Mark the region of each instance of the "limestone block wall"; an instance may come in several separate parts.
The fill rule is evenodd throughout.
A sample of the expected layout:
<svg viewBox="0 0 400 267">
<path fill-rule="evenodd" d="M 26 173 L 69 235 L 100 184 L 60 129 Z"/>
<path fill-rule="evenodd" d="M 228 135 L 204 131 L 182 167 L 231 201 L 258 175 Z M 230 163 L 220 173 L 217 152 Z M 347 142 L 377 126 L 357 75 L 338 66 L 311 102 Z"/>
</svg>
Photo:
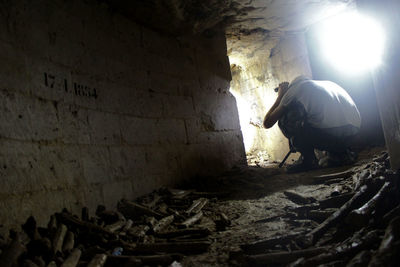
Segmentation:
<svg viewBox="0 0 400 267">
<path fill-rule="evenodd" d="M 274 47 L 271 49 L 266 49 L 257 53 L 246 56 L 231 55 L 230 58 L 233 79 L 231 85 L 231 91 L 237 98 L 241 126 L 247 154 L 255 156 L 261 155 L 265 158 L 265 154 L 267 154 L 267 159 L 281 161 L 289 149 L 286 138 L 282 134 L 277 124 L 270 129 L 258 128 L 253 126 L 251 123 L 256 122 L 262 122 L 265 115 L 275 101 L 277 95 L 273 90 L 280 82 L 287 81 L 289 82 L 299 75 L 306 75 L 311 78 L 311 70 L 309 62 L 307 49 L 303 32 L 296 34 L 284 34 L 272 45 L 270 44 L 265 47 Z M 294 155 L 289 159 L 295 159 L 299 155 Z"/>
<path fill-rule="evenodd" d="M 136 24 L 130 20 L 109 10 L 107 6 L 96 1 L 45 1 L 7 0 L 0 3 L 0 212 L 2 229 L 18 225 L 33 213 L 41 224 L 47 223 L 48 216 L 64 207 L 76 211 L 86 204 L 92 212 L 100 202 L 112 209 L 121 197 L 131 199 L 164 185 L 171 185 L 196 176 L 214 174 L 228 169 L 245 158 L 235 99 L 229 92 L 231 76 L 224 36 L 175 38 L 166 36 Z"/>
</svg>

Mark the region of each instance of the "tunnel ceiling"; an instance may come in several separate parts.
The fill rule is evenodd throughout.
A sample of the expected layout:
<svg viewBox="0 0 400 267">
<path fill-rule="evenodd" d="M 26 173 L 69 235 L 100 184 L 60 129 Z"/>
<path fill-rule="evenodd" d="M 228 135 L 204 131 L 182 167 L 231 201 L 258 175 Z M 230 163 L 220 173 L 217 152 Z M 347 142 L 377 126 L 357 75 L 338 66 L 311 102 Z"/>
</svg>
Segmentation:
<svg viewBox="0 0 400 267">
<path fill-rule="evenodd" d="M 140 23 L 160 31 L 175 35 L 184 35 L 211 32 L 217 29 L 225 30 L 231 50 L 230 53 L 244 53 L 248 55 L 260 49 L 273 47 L 282 32 L 298 31 L 317 21 L 354 5 L 354 0 L 136 0 L 132 1 L 120 0 L 105 0 L 108 5 L 116 11 Z"/>
</svg>

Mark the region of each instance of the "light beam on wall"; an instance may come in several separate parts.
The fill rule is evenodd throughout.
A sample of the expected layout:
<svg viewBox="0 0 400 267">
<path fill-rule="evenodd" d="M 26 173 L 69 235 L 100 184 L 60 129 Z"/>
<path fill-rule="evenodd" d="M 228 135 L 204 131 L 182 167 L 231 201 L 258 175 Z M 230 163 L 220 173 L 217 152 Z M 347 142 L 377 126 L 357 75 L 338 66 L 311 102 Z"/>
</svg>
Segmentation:
<svg viewBox="0 0 400 267">
<path fill-rule="evenodd" d="M 250 108 L 248 103 L 242 97 L 239 93 L 233 90 L 229 90 L 234 96 L 236 98 L 237 108 L 238 106 L 239 118 L 240 124 L 243 137 L 243 140 L 246 152 L 250 152 L 253 147 L 253 144 L 255 140 L 256 130 L 254 127 L 249 124 L 250 121 L 253 115 Z"/>
<path fill-rule="evenodd" d="M 370 70 L 381 64 L 381 60 L 384 50 L 385 37 L 384 32 L 379 23 L 370 18 L 353 11 L 340 14 L 325 21 L 322 25 L 320 32 L 319 39 L 321 47 L 326 58 L 332 65 L 341 71 L 350 74 L 359 74 L 365 71 Z"/>
</svg>

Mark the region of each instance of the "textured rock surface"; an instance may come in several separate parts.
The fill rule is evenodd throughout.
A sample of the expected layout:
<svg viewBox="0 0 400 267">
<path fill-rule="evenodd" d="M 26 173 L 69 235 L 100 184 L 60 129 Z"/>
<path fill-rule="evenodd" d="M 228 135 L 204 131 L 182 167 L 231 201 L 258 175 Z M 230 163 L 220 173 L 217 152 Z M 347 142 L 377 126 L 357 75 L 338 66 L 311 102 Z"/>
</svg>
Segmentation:
<svg viewBox="0 0 400 267">
<path fill-rule="evenodd" d="M 231 46 L 235 52 L 243 54 L 243 49 L 248 54 L 261 49 L 271 47 L 270 41 L 275 42 L 282 32 L 303 30 L 306 26 L 355 4 L 351 0 L 275 0 L 160 0 L 140 1 L 106 0 L 105 2 L 111 7 L 131 18 L 156 29 L 178 35 L 199 33 L 217 28 L 225 30 L 230 41 L 236 44 Z"/>
<path fill-rule="evenodd" d="M 267 153 L 268 157 L 260 160 L 282 160 L 289 150 L 287 140 L 282 134 L 277 124 L 270 129 L 258 128 L 249 122 L 262 122 L 266 113 L 273 104 L 276 98 L 277 94 L 273 89 L 281 82 L 286 81 L 291 81 L 299 75 L 306 75 L 311 77 L 311 71 L 308 59 L 308 55 L 303 33 L 296 34 L 283 36 L 273 49 L 271 53 L 260 53 L 255 57 L 248 57 L 238 54 L 230 55 L 232 74 L 231 90 L 237 98 L 242 132 L 247 153 L 252 155 L 263 154 Z M 292 159 L 296 158 L 296 155 L 292 155 Z"/>
<path fill-rule="evenodd" d="M 326 17 L 349 8 L 354 8 L 354 1 L 334 1 L 254 0 L 226 0 L 222 1 L 210 0 L 162 0 L 160 1 L 135 1 L 127 3 L 126 1 L 105 1 L 108 5 L 132 19 L 137 20 L 158 30 L 176 35 L 187 35 L 202 32 L 212 35 L 214 30 L 224 30 L 227 38 L 228 53 L 234 80 L 230 85 L 239 103 L 239 110 L 246 149 L 248 153 L 256 154 L 265 148 L 271 160 L 279 160 L 283 158 L 287 151 L 286 141 L 277 126 L 267 132 L 249 125 L 249 120 L 260 121 L 274 101 L 277 95 L 271 90 L 280 82 L 289 81 L 301 74 L 312 77 L 306 46 L 303 34 L 306 27 Z"/>
<path fill-rule="evenodd" d="M 64 207 L 75 211 L 87 204 L 92 211 L 101 202 L 111 209 L 121 197 L 134 198 L 161 186 L 173 184 L 186 178 L 224 171 L 245 157 L 235 100 L 228 90 L 231 77 L 224 36 L 205 37 L 171 38 L 138 25 L 95 1 L 84 3 L 80 1 L 51 1 L 35 2 L 20 0 L 0 2 L 0 58 L 2 62 L 0 69 L 0 204 L 1 224 L 7 227 L 18 224 L 30 214 L 37 214 L 40 224 L 46 223 L 49 214 Z"/>
</svg>

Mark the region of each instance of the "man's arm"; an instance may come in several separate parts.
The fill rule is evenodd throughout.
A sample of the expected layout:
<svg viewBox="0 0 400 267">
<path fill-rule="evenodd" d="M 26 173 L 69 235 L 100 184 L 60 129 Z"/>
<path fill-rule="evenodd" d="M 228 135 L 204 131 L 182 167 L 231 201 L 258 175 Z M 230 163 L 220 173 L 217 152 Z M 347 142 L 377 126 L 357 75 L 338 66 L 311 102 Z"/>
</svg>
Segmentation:
<svg viewBox="0 0 400 267">
<path fill-rule="evenodd" d="M 284 114 L 285 108 L 284 106 L 280 106 L 272 110 L 272 109 L 266 114 L 263 124 L 266 129 L 271 128 L 282 116 Z"/>
<path fill-rule="evenodd" d="M 278 96 L 275 102 L 265 116 L 263 124 L 265 128 L 270 128 L 281 118 L 285 111 L 285 107 L 284 106 L 280 106 L 280 103 L 282 98 L 286 93 L 288 89 L 288 84 L 289 83 L 285 82 L 279 85 Z"/>
</svg>

